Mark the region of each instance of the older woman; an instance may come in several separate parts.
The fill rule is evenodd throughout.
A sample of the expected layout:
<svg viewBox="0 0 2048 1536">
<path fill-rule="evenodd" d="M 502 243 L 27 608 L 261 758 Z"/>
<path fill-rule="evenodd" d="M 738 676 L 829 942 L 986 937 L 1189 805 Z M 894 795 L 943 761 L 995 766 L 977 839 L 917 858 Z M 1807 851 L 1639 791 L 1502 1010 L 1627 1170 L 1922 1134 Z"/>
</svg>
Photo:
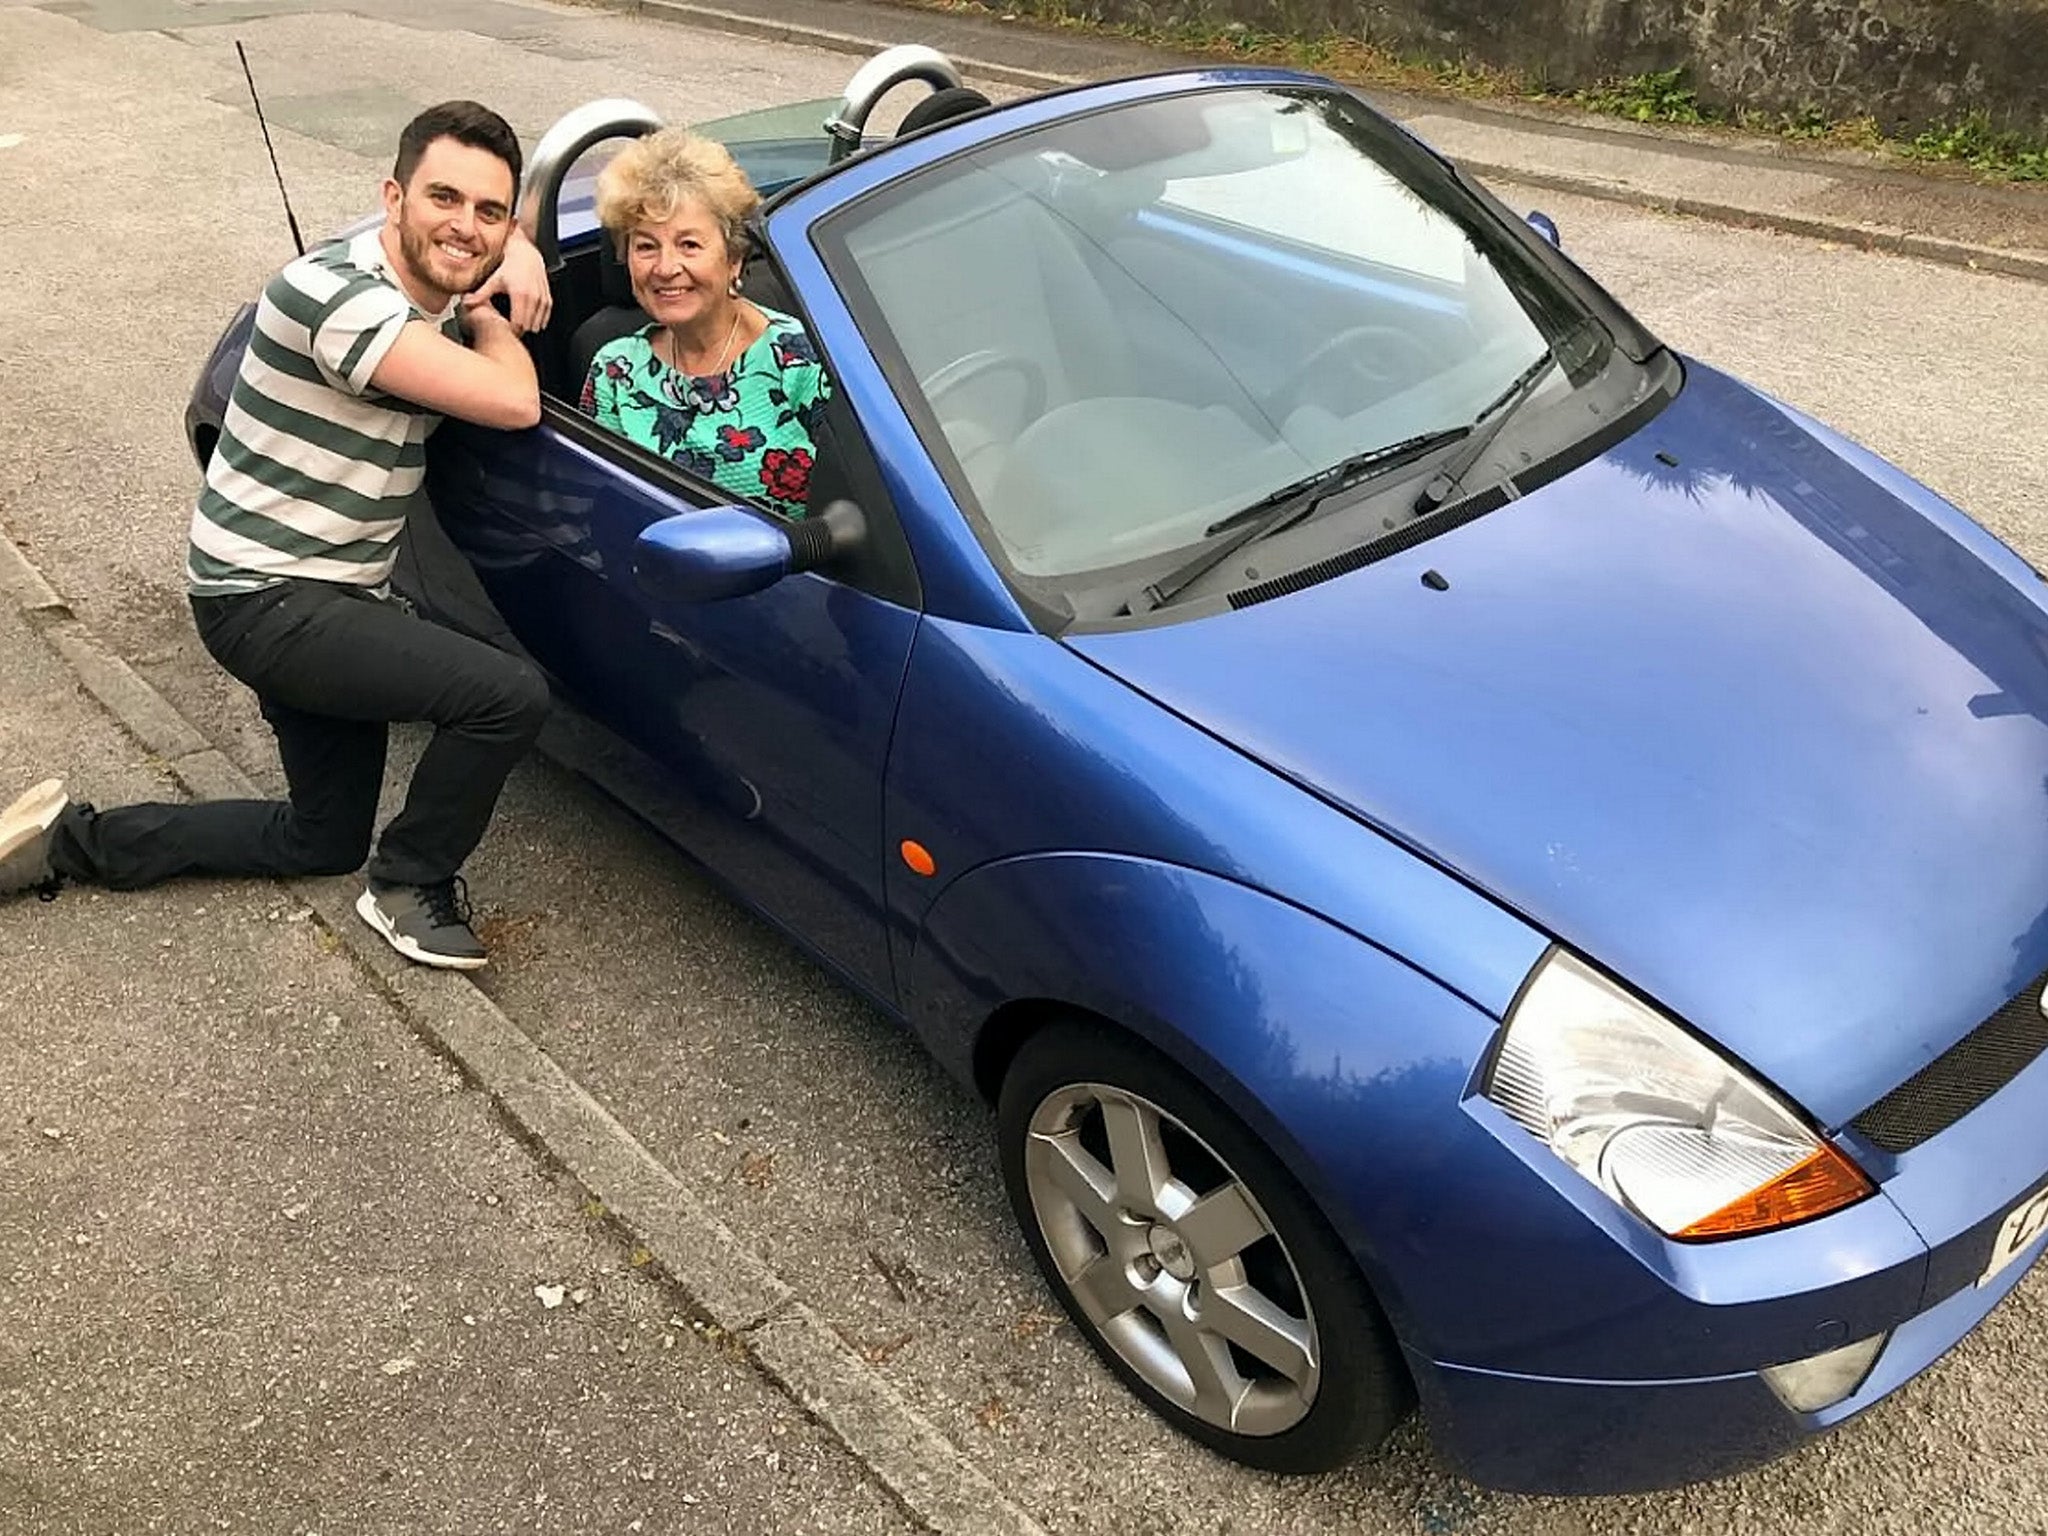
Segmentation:
<svg viewBox="0 0 2048 1536">
<path fill-rule="evenodd" d="M 615 241 L 636 298 L 653 323 L 598 350 L 582 391 L 580 406 L 601 424 L 733 492 L 793 517 L 804 515 L 812 460 L 812 435 L 828 387 L 814 347 L 797 319 L 742 298 L 739 277 L 746 252 L 745 222 L 760 198 L 724 147 L 680 129 L 664 129 L 635 142 L 610 162 L 599 177 L 595 203 L 599 220 Z"/>
</svg>

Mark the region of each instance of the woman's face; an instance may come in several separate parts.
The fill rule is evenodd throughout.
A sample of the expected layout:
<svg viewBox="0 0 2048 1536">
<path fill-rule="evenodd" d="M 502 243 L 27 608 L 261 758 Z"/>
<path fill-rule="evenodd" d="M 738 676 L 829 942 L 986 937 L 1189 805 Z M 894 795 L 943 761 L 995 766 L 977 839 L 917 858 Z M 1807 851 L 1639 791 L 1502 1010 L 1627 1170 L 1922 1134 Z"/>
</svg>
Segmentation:
<svg viewBox="0 0 2048 1536">
<path fill-rule="evenodd" d="M 700 200 L 686 197 L 667 221 L 636 224 L 626 238 L 626 261 L 633 294 L 650 317 L 664 324 L 688 326 L 724 309 L 741 262 L 730 252 L 720 224 Z"/>
</svg>

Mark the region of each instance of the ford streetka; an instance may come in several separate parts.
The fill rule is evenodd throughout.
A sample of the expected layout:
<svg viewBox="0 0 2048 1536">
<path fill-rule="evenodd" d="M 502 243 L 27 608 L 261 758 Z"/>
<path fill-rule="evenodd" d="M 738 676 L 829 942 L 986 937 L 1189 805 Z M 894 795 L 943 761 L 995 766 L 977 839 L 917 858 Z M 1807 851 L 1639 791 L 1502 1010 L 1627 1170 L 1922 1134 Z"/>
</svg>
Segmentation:
<svg viewBox="0 0 2048 1536">
<path fill-rule="evenodd" d="M 434 513 L 404 570 L 412 595 L 456 621 L 501 623 L 588 719 L 650 766 L 672 833 L 701 862 L 991 1102 L 1014 1214 L 1050 1288 L 1109 1367 L 1162 1418 L 1230 1458 L 1280 1472 L 1324 1469 L 1376 1443 L 1417 1402 L 1443 1454 L 1481 1483 L 1557 1493 L 1637 1489 L 1714 1476 L 1779 1454 L 1880 1401 L 1962 1339 L 2028 1271 L 2048 1218 L 2048 591 L 2037 571 L 1944 500 L 1828 428 L 1653 336 L 1528 218 L 1340 86 L 1293 72 L 1221 68 L 1099 83 L 989 106 L 932 50 L 910 47 L 864 64 L 843 99 L 713 125 L 766 195 L 743 282 L 749 297 L 802 318 L 831 376 L 803 518 L 775 515 L 601 429 L 575 405 L 595 349 L 645 322 L 591 213 L 592 161 L 660 119 L 634 102 L 593 102 L 558 122 L 533 153 L 520 216 L 555 268 L 555 320 L 532 341 L 547 397 L 540 426 L 509 434 L 444 423 L 430 450 Z M 207 364 L 188 415 L 193 451 L 210 453 L 249 323 L 244 313 Z M 884 136 L 869 111 L 898 84 L 964 109 Z"/>
</svg>

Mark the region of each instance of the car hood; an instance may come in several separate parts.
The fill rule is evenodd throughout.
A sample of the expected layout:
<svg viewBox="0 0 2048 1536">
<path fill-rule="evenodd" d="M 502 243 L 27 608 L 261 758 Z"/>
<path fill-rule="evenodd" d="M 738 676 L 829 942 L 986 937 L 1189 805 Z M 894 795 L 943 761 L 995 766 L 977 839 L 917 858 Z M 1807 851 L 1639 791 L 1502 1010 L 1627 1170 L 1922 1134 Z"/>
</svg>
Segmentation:
<svg viewBox="0 0 2048 1536">
<path fill-rule="evenodd" d="M 1515 503 L 1361 571 L 1231 613 L 1143 630 L 1071 636 L 1072 647 L 1146 695 L 1476 884 L 1747 1061 L 1833 1128 L 1856 1114 L 1989 1015 L 2048 964 L 2048 630 L 2025 567 L 1927 493 L 1723 375 L 1693 364 L 1678 399 L 1626 442 Z"/>
</svg>

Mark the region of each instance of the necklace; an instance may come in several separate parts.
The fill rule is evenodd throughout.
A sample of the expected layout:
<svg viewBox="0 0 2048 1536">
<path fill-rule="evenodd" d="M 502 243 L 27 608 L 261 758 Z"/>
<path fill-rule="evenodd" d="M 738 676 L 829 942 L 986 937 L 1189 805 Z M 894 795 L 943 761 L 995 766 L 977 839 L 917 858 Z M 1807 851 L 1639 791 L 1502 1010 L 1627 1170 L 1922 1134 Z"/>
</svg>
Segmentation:
<svg viewBox="0 0 2048 1536">
<path fill-rule="evenodd" d="M 733 346 L 738 334 L 742 313 L 740 306 L 736 304 L 734 308 L 734 317 L 717 362 L 712 369 L 703 374 L 695 374 L 684 366 L 678 338 L 672 327 L 665 329 L 668 340 L 674 371 L 689 377 L 709 377 L 723 373 L 730 359 Z"/>
</svg>

